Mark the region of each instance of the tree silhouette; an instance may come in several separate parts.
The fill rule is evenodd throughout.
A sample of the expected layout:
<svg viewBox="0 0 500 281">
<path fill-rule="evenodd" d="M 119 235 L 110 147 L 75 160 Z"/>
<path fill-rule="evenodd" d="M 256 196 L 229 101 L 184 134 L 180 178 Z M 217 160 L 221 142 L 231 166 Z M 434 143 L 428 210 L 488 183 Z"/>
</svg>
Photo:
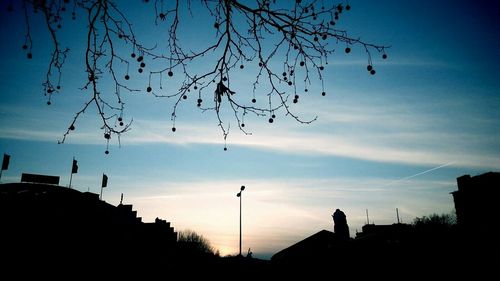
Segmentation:
<svg viewBox="0 0 500 281">
<path fill-rule="evenodd" d="M 183 254 L 192 255 L 215 255 L 216 253 L 214 249 L 206 238 L 192 230 L 185 230 L 178 233 L 178 237 L 177 244 L 179 249 Z"/>
<path fill-rule="evenodd" d="M 437 214 L 435 213 L 428 216 L 418 217 L 415 218 L 413 222 L 414 226 L 418 228 L 423 228 L 427 227 L 434 228 L 449 228 L 455 225 L 456 225 L 456 217 L 455 215 L 451 213 L 447 214 Z"/>
<path fill-rule="evenodd" d="M 109 0 L 22 0 L 21 7 L 26 28 L 25 42 L 22 46 L 29 60 L 33 57 L 32 51 L 35 46 L 31 35 L 30 22 L 34 16 L 44 17 L 53 47 L 43 86 L 49 106 L 54 94 L 63 91 L 61 75 L 70 52 L 59 39 L 58 31 L 68 19 L 84 21 L 87 26 L 85 37 L 77 38 L 86 47 L 84 53 L 85 71 L 89 80 L 83 82 L 82 90 L 89 92 L 87 100 L 70 123 L 60 142 L 64 142 L 67 137 L 76 127 L 78 119 L 89 107 L 94 106 L 101 120 L 105 139 L 108 144 L 112 136 L 118 136 L 129 130 L 132 123 L 132 118 L 125 118 L 125 107 L 126 93 L 143 91 L 156 97 L 174 99 L 171 116 L 173 133 L 178 110 L 190 96 L 195 99 L 194 104 L 202 111 L 214 111 L 225 142 L 230 128 L 227 118 L 235 119 L 239 129 L 247 135 L 244 122 L 246 114 L 254 114 L 273 124 L 278 111 L 302 123 L 310 123 L 317 119 L 303 120 L 292 111 L 291 104 L 300 102 L 300 92 L 308 90 L 308 86 L 317 81 L 322 85 L 322 97 L 326 95 L 322 76 L 330 55 L 339 50 L 349 54 L 353 45 L 359 45 L 366 51 L 368 72 L 373 75 L 375 71 L 372 61 L 372 52 L 378 53 L 383 59 L 387 59 L 386 46 L 372 44 L 350 36 L 345 30 L 336 29 L 336 23 L 345 12 L 352 9 L 348 2 L 338 3 L 317 0 L 303 1 L 280 1 L 262 0 L 242 1 L 234 0 L 166 1 L 162 0 L 150 1 L 144 0 L 136 5 L 151 5 L 151 24 L 164 28 L 167 35 L 159 44 L 151 47 L 142 42 L 134 31 L 133 23 L 119 3 Z M 213 41 L 206 40 L 206 46 L 187 46 L 179 39 L 183 29 L 199 17 L 200 9 L 213 24 Z M 252 90 L 247 93 L 237 93 L 231 78 L 235 72 L 245 69 L 250 63 L 255 71 L 252 75 Z M 145 89 L 132 88 L 128 83 L 136 64 L 138 75 L 143 75 L 148 82 Z M 164 89 L 162 82 L 175 75 L 183 78 L 177 87 Z M 111 81 L 115 89 L 112 93 L 103 90 L 103 81 Z M 201 71 L 193 66 L 207 61 L 206 56 L 211 58 L 206 69 Z M 155 70 L 146 64 L 153 61 L 163 66 Z M 14 5 L 11 1 L 6 10 L 15 11 Z"/>
</svg>

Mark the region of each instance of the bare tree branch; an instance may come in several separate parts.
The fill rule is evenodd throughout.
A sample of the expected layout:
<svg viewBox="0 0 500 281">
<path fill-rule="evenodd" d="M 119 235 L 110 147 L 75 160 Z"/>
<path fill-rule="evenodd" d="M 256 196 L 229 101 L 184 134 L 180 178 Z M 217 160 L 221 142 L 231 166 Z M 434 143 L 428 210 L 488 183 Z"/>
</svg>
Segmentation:
<svg viewBox="0 0 500 281">
<path fill-rule="evenodd" d="M 85 59 L 85 69 L 88 78 L 81 89 L 90 92 L 88 99 L 76 114 L 59 143 L 63 143 L 76 126 L 78 119 L 91 106 L 97 110 L 107 146 L 113 135 L 118 138 L 132 127 L 132 119 L 124 122 L 125 98 L 124 94 L 143 91 L 156 97 L 174 100 L 171 114 L 172 132 L 176 131 L 175 124 L 179 107 L 193 92 L 197 95 L 196 104 L 201 112 L 211 111 L 215 113 L 226 146 L 230 125 L 227 112 L 231 113 L 243 134 L 252 134 L 245 129 L 245 116 L 249 114 L 265 118 L 272 124 L 280 112 L 300 123 L 309 124 L 318 118 L 303 119 L 292 110 L 291 103 L 299 103 L 302 90 L 307 92 L 312 83 L 321 82 L 322 96 L 326 95 L 323 72 L 330 56 L 339 49 L 348 54 L 354 45 L 359 45 L 365 50 L 367 57 L 367 69 L 370 74 L 375 74 L 372 59 L 372 52 L 379 53 L 383 59 L 387 58 L 386 50 L 388 46 L 373 44 L 350 36 L 347 31 L 336 29 L 336 22 L 352 7 L 346 2 L 335 4 L 329 1 L 314 0 L 306 1 L 286 1 L 256 0 L 250 1 L 228 0 L 173 1 L 155 0 L 151 6 L 154 13 L 151 23 L 160 28 L 166 27 L 166 43 L 159 40 L 155 46 L 146 46 L 137 39 L 132 23 L 121 8 L 112 0 L 22 0 L 26 33 L 23 48 L 27 53 L 28 59 L 32 58 L 33 41 L 31 35 L 30 18 L 41 14 L 44 18 L 53 48 L 43 87 L 50 106 L 52 94 L 61 92 L 63 67 L 69 54 L 69 48 L 63 48 L 57 33 L 71 10 L 71 18 L 75 20 L 78 13 L 85 12 L 87 21 L 86 37 L 80 40 L 86 44 Z M 195 50 L 184 47 L 178 36 L 196 17 L 192 10 L 205 10 L 207 18 L 212 18 L 215 36 L 214 40 Z M 252 62 L 258 65 L 251 96 L 245 98 L 244 93 L 237 93 L 231 81 L 235 71 Z M 131 67 L 137 63 L 139 73 L 145 73 L 147 61 L 158 61 L 164 66 L 159 69 L 148 67 L 148 84 L 145 90 L 132 88 L 129 83 Z M 166 77 L 171 77 L 175 74 L 183 77 L 178 87 L 164 91 L 162 81 Z M 114 95 L 102 93 L 102 81 L 111 81 L 116 86 Z M 194 65 L 207 62 L 207 58 L 213 58 L 208 69 L 200 72 Z M 132 50 L 128 55 L 123 50 Z M 150 1 L 143 0 L 145 6 Z"/>
</svg>

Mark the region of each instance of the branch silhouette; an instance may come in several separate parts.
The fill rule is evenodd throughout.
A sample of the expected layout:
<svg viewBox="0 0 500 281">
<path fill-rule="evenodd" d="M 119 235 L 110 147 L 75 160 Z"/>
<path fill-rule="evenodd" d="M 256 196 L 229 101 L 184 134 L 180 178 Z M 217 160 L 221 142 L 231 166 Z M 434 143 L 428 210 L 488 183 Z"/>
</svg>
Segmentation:
<svg viewBox="0 0 500 281">
<path fill-rule="evenodd" d="M 125 93 L 143 92 L 159 98 L 168 98 L 174 101 L 171 114 L 172 132 L 176 131 L 176 122 L 178 110 L 189 96 L 196 96 L 196 107 L 203 112 L 210 111 L 215 112 L 225 143 L 231 126 L 224 112 L 230 112 L 242 133 L 252 134 L 245 129 L 245 115 L 250 114 L 267 119 L 272 124 L 278 111 L 300 123 L 309 124 L 318 118 L 304 119 L 293 111 L 290 103 L 299 103 L 302 90 L 307 92 L 310 85 L 319 81 L 322 89 L 321 95 L 326 96 L 323 73 L 331 55 L 339 49 L 349 55 L 353 45 L 359 45 L 366 51 L 368 72 L 373 75 L 375 71 L 372 60 L 373 51 L 386 60 L 386 46 L 369 43 L 349 35 L 347 31 L 335 27 L 341 16 L 352 8 L 347 2 L 336 4 L 329 1 L 288 1 L 280 2 L 268 0 L 241 1 L 235 0 L 167 1 L 162 0 L 150 1 L 143 0 L 141 5 L 150 5 L 155 12 L 151 23 L 166 30 L 167 35 L 165 47 L 147 47 L 134 33 L 133 24 L 119 5 L 112 0 L 66 0 L 62 1 L 36 0 L 22 0 L 26 33 L 24 47 L 28 60 L 32 58 L 33 41 L 31 36 L 30 21 L 35 15 L 44 17 L 53 47 L 43 87 L 49 106 L 54 94 L 61 92 L 63 67 L 71 50 L 63 47 L 58 37 L 58 31 L 66 19 L 86 21 L 86 38 L 80 38 L 85 47 L 85 70 L 88 78 L 81 89 L 92 92 L 80 110 L 76 114 L 59 142 L 63 143 L 73 130 L 82 114 L 92 105 L 99 115 L 107 146 L 112 136 L 118 137 L 130 130 L 133 119 L 125 120 Z M 179 35 L 196 17 L 193 12 L 194 8 L 204 10 L 206 17 L 212 20 L 215 38 L 196 51 L 182 44 Z M 236 92 L 232 78 L 235 72 L 250 64 L 258 65 L 252 84 L 252 90 L 248 94 Z M 138 63 L 138 75 L 147 75 L 148 83 L 146 89 L 138 89 L 129 85 L 131 67 Z M 163 79 L 177 75 L 183 78 L 177 87 L 168 90 L 163 89 Z M 102 81 L 111 81 L 114 86 L 114 94 L 103 91 Z M 204 62 L 208 56 L 212 57 L 208 70 L 201 71 L 195 66 Z M 146 62 L 161 62 L 164 67 L 159 69 L 147 68 Z M 10 4 L 8 11 L 14 10 Z"/>
</svg>

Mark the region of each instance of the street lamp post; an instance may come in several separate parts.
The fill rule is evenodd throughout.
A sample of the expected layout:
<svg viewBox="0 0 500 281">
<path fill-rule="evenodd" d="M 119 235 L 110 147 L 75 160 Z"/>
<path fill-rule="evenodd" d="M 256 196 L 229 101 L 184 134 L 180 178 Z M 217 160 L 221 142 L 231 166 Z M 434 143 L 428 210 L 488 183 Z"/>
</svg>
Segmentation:
<svg viewBox="0 0 500 281">
<path fill-rule="evenodd" d="M 241 252 L 242 248 L 242 193 L 245 188 L 245 186 L 241 186 L 240 190 L 241 191 L 237 193 L 237 197 L 239 197 L 240 201 L 240 223 L 239 228 L 240 226 L 239 241 L 239 256 L 242 256 Z"/>
</svg>

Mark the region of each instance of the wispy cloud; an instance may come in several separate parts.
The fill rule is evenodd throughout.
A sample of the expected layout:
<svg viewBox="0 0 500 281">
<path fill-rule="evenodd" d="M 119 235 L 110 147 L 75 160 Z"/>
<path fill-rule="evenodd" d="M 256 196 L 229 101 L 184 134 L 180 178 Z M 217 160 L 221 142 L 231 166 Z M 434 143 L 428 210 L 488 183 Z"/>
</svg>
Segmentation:
<svg viewBox="0 0 500 281">
<path fill-rule="evenodd" d="M 270 125 L 259 122 L 254 124 L 253 135 L 247 136 L 240 133 L 237 129 L 233 130 L 228 140 L 229 145 L 243 146 L 254 149 L 309 156 L 339 156 L 372 161 L 435 166 L 451 162 L 456 166 L 486 168 L 494 168 L 500 166 L 500 158 L 494 153 L 483 149 L 496 136 L 488 135 L 479 135 L 474 132 L 459 132 L 448 130 L 445 123 L 424 115 L 405 113 L 405 109 L 385 111 L 379 108 L 358 106 L 346 106 L 335 108 L 330 113 L 318 106 L 320 120 L 315 125 L 305 126 L 288 121 L 278 120 L 277 124 Z M 174 134 L 169 133 L 171 123 L 165 122 L 138 120 L 134 132 L 130 133 L 123 142 L 131 144 L 152 143 L 168 143 L 182 145 L 205 144 L 222 144 L 222 137 L 217 127 L 206 124 L 197 125 L 178 123 L 179 130 Z"/>
<path fill-rule="evenodd" d="M 452 65 L 444 61 L 432 60 L 428 59 L 408 58 L 391 58 L 391 59 L 380 62 L 377 63 L 377 67 L 406 66 L 404 67 L 433 67 L 435 68 L 452 67 Z M 367 66 L 367 59 L 337 59 L 329 62 L 329 67 L 348 66 Z"/>
<path fill-rule="evenodd" d="M 73 117 L 74 112 L 65 112 L 65 110 L 58 109 L 51 110 L 46 108 L 12 105 L 8 106 L 2 105 L 0 108 L 0 116 L 3 120 L 0 124 L 0 138 L 7 139 L 25 140 L 34 141 L 55 142 L 61 140 Z M 96 115 L 91 118 L 82 118 L 77 124 L 77 130 L 71 132 L 68 143 L 89 144 L 95 144 L 102 143 L 101 138 L 101 131 L 95 130 L 95 126 Z"/>
<path fill-rule="evenodd" d="M 234 127 L 228 139 L 228 145 L 247 147 L 252 149 L 307 156 L 338 156 L 371 161 L 436 166 L 445 163 L 453 162 L 455 166 L 481 168 L 496 168 L 500 166 L 500 158 L 494 150 L 500 146 L 491 146 L 499 136 L 496 132 L 460 131 L 450 129 L 450 121 L 439 115 L 420 112 L 407 105 L 394 105 L 388 108 L 384 101 L 361 101 L 354 104 L 348 100 L 340 100 L 330 106 L 320 103 L 310 103 L 303 107 L 301 114 L 308 116 L 319 115 L 319 120 L 311 125 L 305 126 L 288 119 L 278 119 L 273 125 L 258 119 L 250 125 L 253 135 L 247 136 Z M 123 145 L 140 145 L 152 143 L 163 143 L 181 146 L 203 144 L 223 145 L 222 135 L 217 125 L 204 121 L 195 123 L 178 121 L 176 134 L 171 132 L 172 122 L 135 119 L 132 130 L 122 137 Z M 61 138 L 63 131 L 56 130 L 54 126 L 42 126 L 36 121 L 24 120 L 23 124 L 5 123 L 0 125 L 0 137 L 5 138 L 54 142 Z M 82 120 L 77 130 L 71 134 L 68 143 L 89 144 L 102 144 L 102 135 L 90 124 L 92 120 Z M 475 122 L 482 123 L 481 119 L 477 117 Z"/>
</svg>

